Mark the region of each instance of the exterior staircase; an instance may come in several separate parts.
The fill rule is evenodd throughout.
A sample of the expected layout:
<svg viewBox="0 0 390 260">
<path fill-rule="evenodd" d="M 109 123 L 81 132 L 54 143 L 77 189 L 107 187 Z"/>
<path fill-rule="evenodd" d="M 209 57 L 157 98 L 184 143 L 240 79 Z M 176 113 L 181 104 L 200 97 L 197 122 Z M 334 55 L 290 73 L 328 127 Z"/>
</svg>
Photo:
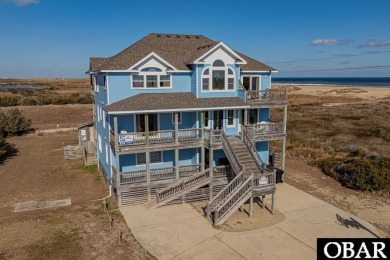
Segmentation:
<svg viewBox="0 0 390 260">
<path fill-rule="evenodd" d="M 158 190 L 156 194 L 156 198 L 151 199 L 144 203 L 144 206 L 148 209 L 156 208 L 164 205 L 188 193 L 206 185 L 211 182 L 210 175 L 210 170 L 208 169 L 201 172 L 195 174 L 187 178 L 179 180 L 162 189 Z"/>
<path fill-rule="evenodd" d="M 254 196 L 271 193 L 275 191 L 275 185 L 276 181 L 275 177 L 275 173 L 271 171 L 264 173 L 265 165 L 259 156 L 255 148 L 254 144 L 249 137 L 249 133 L 244 128 L 242 132 L 243 136 L 242 140 L 230 141 L 226 135 L 223 135 L 222 143 L 223 149 L 233 169 L 237 175 L 227 186 L 214 196 L 214 198 L 207 203 L 206 214 L 211 217 L 214 224 L 222 224 L 240 207 L 249 199 Z"/>
</svg>

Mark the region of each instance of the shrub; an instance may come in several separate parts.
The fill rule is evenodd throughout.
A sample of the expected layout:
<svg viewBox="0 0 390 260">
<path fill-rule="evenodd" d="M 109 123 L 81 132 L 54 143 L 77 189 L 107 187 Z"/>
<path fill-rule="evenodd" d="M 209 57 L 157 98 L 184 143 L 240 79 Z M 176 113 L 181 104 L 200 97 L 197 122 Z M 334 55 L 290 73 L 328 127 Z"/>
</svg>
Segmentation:
<svg viewBox="0 0 390 260">
<path fill-rule="evenodd" d="M 18 105 L 31 106 L 33 106 L 38 105 L 38 101 L 35 99 L 31 97 L 23 97 L 18 101 Z"/>
<path fill-rule="evenodd" d="M 19 102 L 20 97 L 16 96 L 12 96 L 9 95 L 5 96 L 0 96 L 0 106 L 2 107 L 13 106 L 17 106 L 18 104 L 18 100 Z"/>
<path fill-rule="evenodd" d="M 15 108 L 11 108 L 5 113 L 0 112 L 0 135 L 4 137 L 9 136 L 16 135 L 20 135 L 32 130 L 31 125 L 31 119 L 28 119 L 24 117 L 19 109 Z"/>
<path fill-rule="evenodd" d="M 373 157 L 364 157 L 360 153 L 358 157 L 335 158 L 333 157 L 322 160 L 318 162 L 319 168 L 326 174 L 334 178 L 346 187 L 359 190 L 367 190 L 371 191 L 378 190 L 390 191 L 390 158 L 371 156 Z"/>
<path fill-rule="evenodd" d="M 0 134 L 0 159 L 7 151 L 7 143 L 5 139 L 6 138 L 3 138 Z"/>
</svg>

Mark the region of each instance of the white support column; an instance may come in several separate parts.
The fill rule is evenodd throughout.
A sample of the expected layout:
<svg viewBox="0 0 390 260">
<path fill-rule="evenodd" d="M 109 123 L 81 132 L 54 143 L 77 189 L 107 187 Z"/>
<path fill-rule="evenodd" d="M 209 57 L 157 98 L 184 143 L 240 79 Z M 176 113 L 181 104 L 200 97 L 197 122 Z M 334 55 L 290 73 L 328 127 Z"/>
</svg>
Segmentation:
<svg viewBox="0 0 390 260">
<path fill-rule="evenodd" d="M 176 143 L 180 142 L 178 140 L 178 114 L 176 111 L 174 114 L 175 130 L 175 141 Z"/>
<path fill-rule="evenodd" d="M 214 158 L 213 160 L 213 154 L 214 150 L 212 149 L 210 149 L 209 152 L 209 162 L 210 178 L 211 180 L 209 185 L 210 189 L 210 201 L 213 197 L 213 168 L 214 170 L 213 162 Z"/>
<path fill-rule="evenodd" d="M 282 147 L 281 164 L 281 169 L 284 170 L 285 168 L 285 159 L 286 141 L 286 136 L 282 139 Z M 284 108 L 283 117 L 283 133 L 286 135 L 287 121 L 287 104 Z"/>
<path fill-rule="evenodd" d="M 177 147 L 175 150 L 175 171 L 176 179 L 179 179 L 180 178 L 179 165 L 179 150 Z"/>
<path fill-rule="evenodd" d="M 201 155 L 201 171 L 205 170 L 205 146 L 204 144 L 205 140 L 204 136 L 205 118 L 205 114 L 203 110 L 201 113 L 201 130 L 202 138 Z"/>
<path fill-rule="evenodd" d="M 116 171 L 116 181 L 117 185 L 116 189 L 117 195 L 117 202 L 120 207 L 121 205 L 121 197 L 120 190 L 121 182 L 120 184 L 121 175 L 119 155 L 119 145 L 118 124 L 118 119 L 116 115 L 114 115 L 114 138 L 115 146 L 114 144 L 115 149 L 115 153 Z"/>
</svg>

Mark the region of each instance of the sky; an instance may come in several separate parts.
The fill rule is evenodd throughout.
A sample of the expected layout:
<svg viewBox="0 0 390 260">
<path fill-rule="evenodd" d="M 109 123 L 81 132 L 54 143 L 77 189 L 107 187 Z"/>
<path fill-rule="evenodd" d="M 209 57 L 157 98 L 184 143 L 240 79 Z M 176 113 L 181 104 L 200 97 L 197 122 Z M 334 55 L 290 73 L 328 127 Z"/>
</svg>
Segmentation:
<svg viewBox="0 0 390 260">
<path fill-rule="evenodd" d="M 200 34 L 216 41 L 222 41 L 230 47 L 275 68 L 279 71 L 273 77 L 309 77 L 390 76 L 390 0 L 384 0 L 252 0 L 223 0 L 197 0 L 193 1 L 183 0 L 178 1 L 132 0 L 0 0 L 0 78 L 63 77 L 71 78 L 86 77 L 90 57 L 108 57 L 116 54 L 150 33 Z"/>
</svg>

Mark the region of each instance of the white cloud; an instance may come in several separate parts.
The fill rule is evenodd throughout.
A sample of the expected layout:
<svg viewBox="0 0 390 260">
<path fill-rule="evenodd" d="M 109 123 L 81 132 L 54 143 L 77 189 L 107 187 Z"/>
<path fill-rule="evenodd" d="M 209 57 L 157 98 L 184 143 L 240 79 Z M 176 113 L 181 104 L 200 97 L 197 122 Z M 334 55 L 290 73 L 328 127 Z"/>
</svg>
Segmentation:
<svg viewBox="0 0 390 260">
<path fill-rule="evenodd" d="M 327 39 L 316 39 L 311 42 L 311 45 L 315 46 L 322 45 L 344 45 L 349 43 L 349 40 L 345 40 Z"/>
<path fill-rule="evenodd" d="M 31 4 L 39 4 L 40 2 L 40 0 L 1 0 L 0 2 L 5 3 L 10 3 L 14 4 L 18 6 L 25 6 Z"/>
<path fill-rule="evenodd" d="M 368 41 L 367 42 L 367 43 L 359 45 L 360 48 L 369 47 L 383 47 L 390 46 L 390 40 L 382 41 L 378 41 L 370 40 Z"/>
</svg>

